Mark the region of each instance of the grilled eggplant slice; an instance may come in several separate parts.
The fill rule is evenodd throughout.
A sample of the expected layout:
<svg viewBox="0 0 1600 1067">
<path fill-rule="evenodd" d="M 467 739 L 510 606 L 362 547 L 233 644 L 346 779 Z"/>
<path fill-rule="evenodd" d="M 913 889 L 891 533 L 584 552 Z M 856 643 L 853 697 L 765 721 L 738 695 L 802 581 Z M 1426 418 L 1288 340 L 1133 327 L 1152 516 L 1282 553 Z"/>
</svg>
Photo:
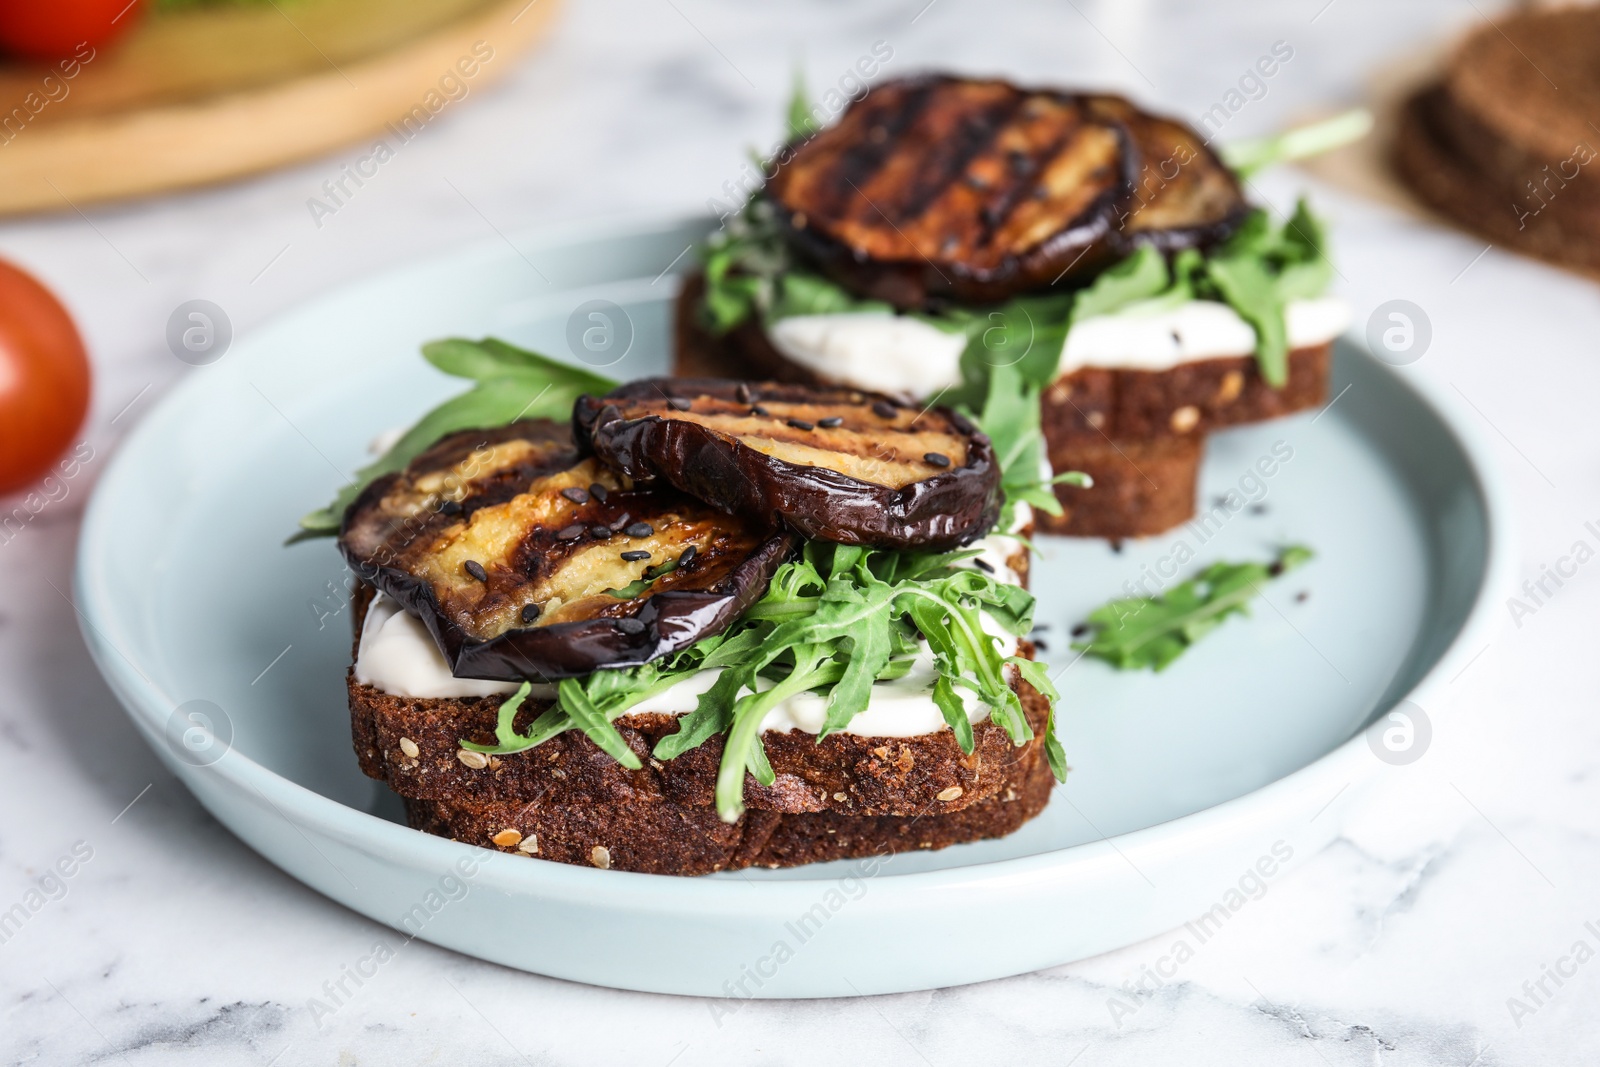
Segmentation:
<svg viewBox="0 0 1600 1067">
<path fill-rule="evenodd" d="M 915 409 L 880 395 L 842 388 L 706 379 L 656 379 L 632 382 L 603 397 L 581 397 L 575 408 L 575 434 L 603 461 L 641 484 L 667 483 L 714 506 L 759 522 L 775 519 L 805 537 L 853 545 L 944 550 L 970 542 L 994 527 L 1000 507 L 999 469 L 989 440 L 962 416 L 943 408 Z"/>
<path fill-rule="evenodd" d="M 551 680 L 646 662 L 724 629 L 764 593 L 773 573 L 793 547 L 793 538 L 762 524 L 733 518 L 665 486 L 643 490 L 574 448 L 569 425 L 532 419 L 496 429 L 463 431 L 446 436 L 401 472 L 377 480 L 352 504 L 345 517 L 339 545 L 353 569 L 424 621 L 458 676 L 502 680 Z"/>
<path fill-rule="evenodd" d="M 923 307 L 931 296 L 982 303 L 1050 284 L 1062 276 L 1088 276 L 1107 265 L 1113 252 L 1106 238 L 1132 199 L 1138 156 L 1120 122 L 1096 114 L 1081 97 L 1057 92 L 1023 90 L 1008 83 L 933 76 L 883 82 L 845 112 L 838 123 L 795 148 L 765 187 L 794 245 L 839 282 L 858 293 L 906 309 Z"/>
<path fill-rule="evenodd" d="M 1194 129 L 1179 121 L 1147 113 L 1120 96 L 1095 95 L 1084 98 L 1094 115 L 1124 125 L 1136 149 L 1139 165 L 1134 194 L 1125 214 L 1114 227 L 1110 238 L 1120 257 L 1147 242 L 1170 254 L 1189 247 L 1208 248 L 1230 237 L 1250 211 L 1237 178 Z"/>
<path fill-rule="evenodd" d="M 1002 81 L 926 76 L 883 83 L 846 111 L 837 124 L 791 149 L 765 188 L 792 245 L 827 274 L 861 296 L 888 301 L 902 311 L 928 307 L 945 298 L 970 303 L 999 301 L 1061 282 L 1082 283 L 1145 242 L 1167 251 L 1215 243 L 1230 235 L 1248 212 L 1236 179 L 1194 130 L 1179 122 L 1146 113 L 1119 97 L 1021 88 Z"/>
</svg>

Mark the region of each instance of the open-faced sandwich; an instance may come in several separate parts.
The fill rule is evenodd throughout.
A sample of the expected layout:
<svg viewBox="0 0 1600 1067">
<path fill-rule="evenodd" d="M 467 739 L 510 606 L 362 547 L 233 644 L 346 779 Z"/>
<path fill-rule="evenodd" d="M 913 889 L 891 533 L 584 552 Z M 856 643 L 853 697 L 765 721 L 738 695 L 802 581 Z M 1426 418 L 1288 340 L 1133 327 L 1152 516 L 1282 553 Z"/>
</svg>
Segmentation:
<svg viewBox="0 0 1600 1067">
<path fill-rule="evenodd" d="M 766 184 L 726 218 L 680 297 L 677 334 L 678 371 L 839 385 L 979 409 L 1001 391 L 1041 404 L 1050 463 L 1091 474 L 1095 489 L 1059 485 L 1060 508 L 1045 508 L 1039 522 L 1048 532 L 1113 537 L 1156 533 L 1190 519 L 1205 433 L 1314 406 L 1325 397 L 1331 342 L 1348 324 L 1347 305 L 1323 295 L 1331 272 L 1321 228 L 1304 204 L 1281 222 L 1247 200 L 1239 175 L 1191 127 L 1104 94 L 1021 88 L 1006 81 L 930 75 L 880 83 L 827 129 L 812 127 L 804 104 L 791 109 L 790 141 L 770 162 Z M 1248 154 L 1255 165 L 1272 159 L 1273 149 L 1257 143 Z"/>
<path fill-rule="evenodd" d="M 306 517 L 303 535 L 333 534 L 357 579 L 355 647 L 347 691 L 360 768 L 401 795 L 414 828 L 511 853 L 612 869 L 685 875 L 932 848 L 1010 833 L 1042 810 L 1065 763 L 1052 731 L 1054 690 L 1029 646 L 1034 598 L 1027 592 L 1029 500 L 1044 497 L 1036 416 L 981 427 L 954 411 L 851 388 L 714 379 L 611 382 L 498 342 L 443 341 L 424 349 L 434 365 L 481 383 L 422 419 L 328 509 Z"/>
</svg>

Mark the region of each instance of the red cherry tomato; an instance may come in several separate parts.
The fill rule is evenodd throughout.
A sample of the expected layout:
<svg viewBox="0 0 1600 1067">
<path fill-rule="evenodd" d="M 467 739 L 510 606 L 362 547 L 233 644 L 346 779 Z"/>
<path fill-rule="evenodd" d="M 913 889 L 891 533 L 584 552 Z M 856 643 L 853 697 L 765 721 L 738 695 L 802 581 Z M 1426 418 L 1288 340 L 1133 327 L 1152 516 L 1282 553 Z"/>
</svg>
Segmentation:
<svg viewBox="0 0 1600 1067">
<path fill-rule="evenodd" d="M 91 49 L 109 42 L 129 29 L 138 19 L 145 0 L 58 0 L 0 0 L 0 47 L 13 54 L 44 62 L 51 62 L 75 55 L 80 45 L 86 45 Z M 80 54 L 76 56 L 80 61 L 86 58 Z"/>
<path fill-rule="evenodd" d="M 90 392 L 90 369 L 84 345 L 69 314 L 51 292 L 28 274 L 0 260 L 0 495 L 21 489 L 44 475 L 77 434 L 86 414 Z"/>
</svg>

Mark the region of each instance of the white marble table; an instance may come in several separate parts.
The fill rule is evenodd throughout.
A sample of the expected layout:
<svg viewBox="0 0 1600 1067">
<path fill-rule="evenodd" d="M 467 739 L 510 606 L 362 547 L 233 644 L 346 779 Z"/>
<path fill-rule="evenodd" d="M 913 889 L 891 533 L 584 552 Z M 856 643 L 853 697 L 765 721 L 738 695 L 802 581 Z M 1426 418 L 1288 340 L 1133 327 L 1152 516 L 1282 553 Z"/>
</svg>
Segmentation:
<svg viewBox="0 0 1600 1067">
<path fill-rule="evenodd" d="M 887 72 L 939 65 L 1117 87 L 1193 118 L 1223 97 L 1256 58 L 1284 40 L 1295 54 L 1229 122 L 1227 135 L 1264 132 L 1302 112 L 1356 100 L 1366 71 L 1477 17 L 1472 5 L 1306 0 L 1280 4 L 1091 2 L 982 5 L 965 0 L 859 5 L 814 2 L 776 7 L 712 0 L 573 3 L 548 46 L 504 83 L 452 108 L 329 216 L 307 207 L 358 149 L 216 190 L 0 224 L 0 253 L 43 276 L 72 307 L 91 345 L 98 374 L 86 469 L 0 555 L 0 911 L 22 901 L 59 859 L 80 857 L 0 948 L 0 1054 L 17 1063 L 349 1064 L 606 1062 L 639 1066 L 720 1062 L 1458 1064 L 1590 1063 L 1600 1034 L 1600 963 L 1570 958 L 1576 941 L 1600 951 L 1600 657 L 1593 651 L 1600 564 L 1585 565 L 1542 607 L 1490 643 L 1457 682 L 1425 759 L 1389 773 L 1377 799 L 1337 844 L 1288 877 L 1160 985 L 1146 975 L 1171 950 L 1178 931 L 1100 958 L 981 986 L 853 1001 L 751 1004 L 719 1022 L 708 1002 L 594 989 L 517 973 L 416 942 L 332 1016 L 309 1005 L 385 932 L 280 874 L 215 823 L 147 751 L 92 668 L 65 596 L 81 505 L 120 435 L 190 369 L 168 354 L 163 326 L 177 303 L 201 296 L 222 305 L 240 333 L 346 279 L 465 241 L 554 220 L 699 208 L 740 172 L 745 144 L 770 142 L 797 56 L 820 89 L 883 40 L 894 49 Z M 1322 190 L 1318 202 L 1337 219 L 1344 291 L 1364 316 L 1392 297 L 1418 302 L 1434 323 L 1433 349 L 1415 369 L 1461 391 L 1500 454 L 1522 519 L 1521 570 L 1535 578 L 1599 522 L 1600 301 L 1593 286 L 1424 226 Z M 1277 173 L 1263 187 L 1286 200 L 1303 178 Z"/>
</svg>

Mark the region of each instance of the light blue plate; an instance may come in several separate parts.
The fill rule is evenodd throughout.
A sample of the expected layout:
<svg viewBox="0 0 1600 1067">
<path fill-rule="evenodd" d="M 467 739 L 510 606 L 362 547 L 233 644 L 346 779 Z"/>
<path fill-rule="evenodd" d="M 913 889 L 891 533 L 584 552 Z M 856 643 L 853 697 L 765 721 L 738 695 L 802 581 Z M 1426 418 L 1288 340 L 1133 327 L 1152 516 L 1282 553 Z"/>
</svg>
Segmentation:
<svg viewBox="0 0 1600 1067">
<path fill-rule="evenodd" d="M 1061 731 L 1074 772 L 1044 815 L 1010 838 L 880 861 L 680 879 L 570 867 L 473 848 L 406 829 L 394 798 L 356 768 L 342 686 L 351 646 L 343 569 L 329 541 L 282 547 L 298 515 L 323 503 L 366 457 L 367 442 L 463 387 L 422 363 L 417 344 L 437 336 L 493 334 L 565 357 L 575 310 L 596 299 L 622 307 L 627 322 L 576 317 L 577 329 L 614 329 L 610 361 L 631 324 L 631 348 L 605 372 L 622 379 L 665 370 L 671 299 L 703 220 L 543 233 L 468 250 L 349 287 L 240 340 L 217 364 L 197 368 L 132 434 L 101 481 L 85 520 L 76 585 L 87 639 L 101 669 L 157 752 L 219 820 L 291 875 L 355 910 L 444 946 L 538 973 L 633 989 L 712 995 L 827 996 L 939 987 L 1027 971 L 1123 946 L 1240 900 L 1337 835 L 1343 810 L 1379 772 L 1427 747 L 1427 715 L 1443 715 L 1442 688 L 1488 640 L 1499 592 L 1509 585 L 1506 509 L 1477 442 L 1442 400 L 1348 344 L 1337 350 L 1333 404 L 1322 412 L 1214 437 L 1203 475 L 1203 508 L 1231 487 L 1239 494 L 1206 522 L 1114 551 L 1105 542 L 1046 540 L 1034 583 L 1064 695 Z M 1290 541 L 1312 545 L 1317 559 L 1269 586 L 1251 618 L 1232 620 L 1161 675 L 1115 672 L 1094 661 L 1073 662 L 1065 632 L 1093 606 L 1135 584 L 1220 559 L 1263 559 Z M 1412 748 L 1370 744 L 1364 728 L 1407 698 Z"/>
</svg>

